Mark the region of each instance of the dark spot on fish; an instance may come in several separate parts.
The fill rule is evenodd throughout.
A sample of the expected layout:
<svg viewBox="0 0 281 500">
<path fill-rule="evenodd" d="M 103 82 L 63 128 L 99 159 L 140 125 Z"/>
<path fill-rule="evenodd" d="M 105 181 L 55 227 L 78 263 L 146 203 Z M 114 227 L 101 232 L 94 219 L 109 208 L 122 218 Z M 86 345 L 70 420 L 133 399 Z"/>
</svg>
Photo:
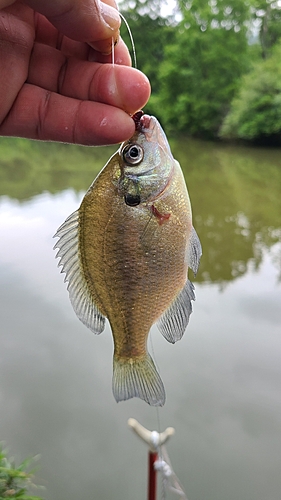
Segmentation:
<svg viewBox="0 0 281 500">
<path fill-rule="evenodd" d="M 154 216 L 156 216 L 160 225 L 161 225 L 170 218 L 171 214 L 169 213 L 161 214 L 158 210 L 153 204 L 151 207 L 151 210 Z"/>
<path fill-rule="evenodd" d="M 137 206 L 139 205 L 141 200 L 140 199 L 140 195 L 138 194 L 133 195 L 128 193 L 124 196 L 125 202 L 128 206 L 133 206 L 131 207 Z"/>
</svg>

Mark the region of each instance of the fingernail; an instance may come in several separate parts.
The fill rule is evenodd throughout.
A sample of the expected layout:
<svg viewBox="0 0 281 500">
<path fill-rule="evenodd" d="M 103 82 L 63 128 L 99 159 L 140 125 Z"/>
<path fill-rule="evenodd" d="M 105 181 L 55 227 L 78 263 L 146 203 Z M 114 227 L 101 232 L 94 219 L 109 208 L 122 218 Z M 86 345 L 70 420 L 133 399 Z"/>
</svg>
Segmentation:
<svg viewBox="0 0 281 500">
<path fill-rule="evenodd" d="M 112 41 L 110 47 L 108 47 L 108 50 L 103 50 L 101 53 L 101 54 L 107 56 L 105 55 L 110 55 L 112 52 Z M 120 36 L 119 32 L 116 38 L 113 42 L 114 47 L 113 48 L 117 45 L 119 40 L 119 34 Z"/>
<path fill-rule="evenodd" d="M 89 42 L 89 44 L 94 50 L 99 52 L 103 55 L 107 55 L 111 54 L 112 50 L 112 43 L 111 39 L 107 39 L 109 40 L 101 40 L 94 42 Z"/>
<path fill-rule="evenodd" d="M 113 30 L 117 30 L 120 26 L 121 22 L 118 10 L 117 10 L 110 6 L 102 2 L 100 2 L 100 11 L 102 18 L 103 16 L 104 22 Z"/>
</svg>

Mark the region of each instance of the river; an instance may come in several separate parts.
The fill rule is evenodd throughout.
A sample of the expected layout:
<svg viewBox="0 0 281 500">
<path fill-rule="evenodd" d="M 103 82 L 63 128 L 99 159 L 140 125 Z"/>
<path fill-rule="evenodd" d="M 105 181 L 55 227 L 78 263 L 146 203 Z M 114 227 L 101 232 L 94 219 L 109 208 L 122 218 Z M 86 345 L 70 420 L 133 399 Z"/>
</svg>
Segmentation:
<svg viewBox="0 0 281 500">
<path fill-rule="evenodd" d="M 193 207 L 194 223 L 203 247 L 203 255 L 198 275 L 194 278 L 196 301 L 189 325 L 182 340 L 175 345 L 169 345 L 154 326 L 148 345 L 153 352 L 166 388 L 167 402 L 158 412 L 138 399 L 116 404 L 111 391 L 112 359 L 112 340 L 109 325 L 101 336 L 94 336 L 76 317 L 69 302 L 67 291 L 55 259 L 53 234 L 66 217 L 78 207 L 86 189 L 115 148 L 87 148 L 1 138 L 0 143 L 0 440 L 4 442 L 18 463 L 28 456 L 40 455 L 35 482 L 46 488 L 35 492 L 48 500 L 76 500 L 81 498 L 97 500 L 142 500 L 146 498 L 147 450 L 127 426 L 127 418 L 134 417 L 151 430 L 173 426 L 176 430 L 167 447 L 173 467 L 190 500 L 280 500 L 281 481 L 281 152 L 277 149 L 262 149 L 194 141 L 172 141 L 173 154 L 182 164 Z M 168 492 L 167 499 L 178 498 Z"/>
</svg>

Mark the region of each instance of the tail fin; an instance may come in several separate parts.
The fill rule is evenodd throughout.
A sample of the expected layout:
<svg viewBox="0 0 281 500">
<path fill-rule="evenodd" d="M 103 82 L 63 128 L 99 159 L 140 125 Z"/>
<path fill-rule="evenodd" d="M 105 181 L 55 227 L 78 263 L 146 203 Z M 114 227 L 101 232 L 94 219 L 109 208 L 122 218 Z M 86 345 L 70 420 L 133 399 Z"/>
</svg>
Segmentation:
<svg viewBox="0 0 281 500">
<path fill-rule="evenodd" d="M 117 402 L 135 397 L 142 399 L 152 406 L 163 406 L 165 402 L 165 391 L 163 383 L 151 357 L 148 353 L 144 358 L 127 360 L 114 357 L 113 362 L 113 393 Z"/>
</svg>

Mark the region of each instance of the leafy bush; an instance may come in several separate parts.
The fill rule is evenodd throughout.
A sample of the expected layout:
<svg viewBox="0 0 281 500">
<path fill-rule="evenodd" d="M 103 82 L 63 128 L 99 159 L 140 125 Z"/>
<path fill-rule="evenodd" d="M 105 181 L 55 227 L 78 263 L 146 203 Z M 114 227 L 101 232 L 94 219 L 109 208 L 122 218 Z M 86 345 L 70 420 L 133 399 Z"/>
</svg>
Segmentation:
<svg viewBox="0 0 281 500">
<path fill-rule="evenodd" d="M 28 469 L 33 460 L 31 459 L 26 460 L 16 467 L 13 459 L 9 460 L 5 452 L 0 445 L 0 500 L 8 499 L 13 500 L 19 499 L 22 500 L 43 500 L 38 497 L 29 495 L 28 491 L 31 485 L 32 472 L 27 472 Z"/>
<path fill-rule="evenodd" d="M 220 136 L 224 138 L 235 138 L 255 141 L 281 137 L 281 44 L 277 44 L 272 50 L 271 56 L 267 59 L 255 64 L 251 72 L 242 78 L 239 93 L 232 101 L 230 111 L 224 121 L 220 131 Z"/>
</svg>

